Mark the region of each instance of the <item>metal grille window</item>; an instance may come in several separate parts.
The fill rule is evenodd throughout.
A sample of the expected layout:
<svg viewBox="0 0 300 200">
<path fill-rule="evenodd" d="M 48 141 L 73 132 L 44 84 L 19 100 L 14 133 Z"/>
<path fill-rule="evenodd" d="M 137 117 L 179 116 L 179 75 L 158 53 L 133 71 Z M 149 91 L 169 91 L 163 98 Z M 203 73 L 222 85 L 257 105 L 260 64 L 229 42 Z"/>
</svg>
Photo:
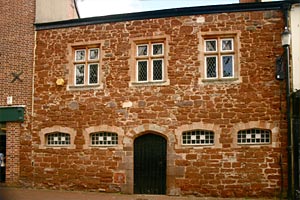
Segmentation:
<svg viewBox="0 0 300 200">
<path fill-rule="evenodd" d="M 75 74 L 75 79 L 74 84 L 78 86 L 90 85 L 94 85 L 99 83 L 99 65 L 100 59 L 99 61 L 100 55 L 100 49 L 97 47 L 98 45 L 90 47 L 78 47 L 80 48 L 74 50 L 74 59 L 73 64 L 74 62 L 75 71 L 74 76 Z"/>
<path fill-rule="evenodd" d="M 164 48 L 164 43 L 162 42 L 147 42 L 149 43 L 140 44 L 136 45 L 136 80 L 139 82 L 148 82 L 163 81 L 164 77 L 164 61 L 165 55 Z"/>
<path fill-rule="evenodd" d="M 234 77 L 234 70 L 235 72 L 234 65 L 234 60 L 236 52 L 235 53 L 234 44 L 234 38 L 229 38 L 215 37 L 217 38 L 209 39 L 205 39 L 204 41 L 204 45 L 205 67 L 205 78 L 209 79 L 232 78 Z"/>
<path fill-rule="evenodd" d="M 70 134 L 58 132 L 54 132 L 56 133 L 50 133 L 46 134 L 46 139 L 48 147 L 49 146 L 66 146 L 70 145 Z"/>
<path fill-rule="evenodd" d="M 118 135 L 116 133 L 106 132 L 99 132 L 95 133 L 91 133 L 90 136 L 91 145 L 94 146 L 114 146 L 118 145 Z"/>
<path fill-rule="evenodd" d="M 258 129 L 254 128 L 254 129 L 241 130 L 238 132 L 237 143 L 240 144 L 269 144 L 271 141 L 271 131 L 269 130 L 262 129 Z"/>
<path fill-rule="evenodd" d="M 185 145 L 213 145 L 214 143 L 214 133 L 213 131 L 205 130 L 190 130 L 192 131 L 187 131 L 182 133 L 182 144 Z"/>
</svg>

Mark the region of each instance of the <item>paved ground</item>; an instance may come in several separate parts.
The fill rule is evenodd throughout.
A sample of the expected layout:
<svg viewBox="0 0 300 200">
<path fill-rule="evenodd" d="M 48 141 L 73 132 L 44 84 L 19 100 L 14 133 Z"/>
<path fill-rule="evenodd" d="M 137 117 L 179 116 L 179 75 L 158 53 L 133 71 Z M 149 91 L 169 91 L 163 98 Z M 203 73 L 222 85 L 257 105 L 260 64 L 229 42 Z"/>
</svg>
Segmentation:
<svg viewBox="0 0 300 200">
<path fill-rule="evenodd" d="M 20 188 L 0 187 L 0 200 L 221 200 L 221 198 L 203 198 L 191 196 L 182 197 L 178 197 L 162 195 L 132 195 L 100 193 L 92 192 L 68 191 L 44 190 L 26 189 Z M 241 200 L 245 200 L 247 199 L 238 199 Z M 248 197 L 247 200 L 250 200 Z M 228 200 L 230 199 L 225 199 Z"/>
</svg>

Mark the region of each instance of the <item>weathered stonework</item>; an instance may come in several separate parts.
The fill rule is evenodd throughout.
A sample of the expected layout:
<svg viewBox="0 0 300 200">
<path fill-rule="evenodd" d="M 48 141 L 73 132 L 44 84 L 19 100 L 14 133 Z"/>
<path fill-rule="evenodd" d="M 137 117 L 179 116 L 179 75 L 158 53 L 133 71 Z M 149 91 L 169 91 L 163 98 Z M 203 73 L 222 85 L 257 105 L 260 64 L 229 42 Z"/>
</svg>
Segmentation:
<svg viewBox="0 0 300 200">
<path fill-rule="evenodd" d="M 113 192 L 133 193 L 134 150 L 133 143 L 136 138 L 146 133 L 159 134 L 167 140 L 167 194 L 175 195 L 190 194 L 201 196 L 244 197 L 278 196 L 281 187 L 286 187 L 286 181 L 281 186 L 281 176 L 286 180 L 286 131 L 284 116 L 280 85 L 274 78 L 274 61 L 281 52 L 280 36 L 283 25 L 281 11 L 253 11 L 247 12 L 225 13 L 128 21 L 43 30 L 38 30 L 36 36 L 34 94 L 33 153 L 31 162 L 33 169 L 33 182 L 36 187 L 63 189 L 82 189 Z M 201 35 L 208 33 L 221 33 L 235 32 L 239 37 L 238 79 L 223 81 L 204 81 Z M 163 85 L 147 84 L 139 85 L 131 84 L 132 70 L 136 66 L 132 64 L 132 42 L 137 38 L 150 38 L 165 37 L 168 43 L 167 56 L 168 64 L 167 69 L 168 83 Z M 70 47 L 74 44 L 91 44 L 96 41 L 101 43 L 101 88 L 69 88 L 73 65 Z M 52 127 L 68 127 L 76 132 L 74 141 L 75 149 L 67 149 L 39 148 L 42 142 L 40 136 L 43 130 Z M 249 128 L 259 128 L 272 130 L 272 140 L 270 145 L 237 145 L 236 132 Z M 216 140 L 213 146 L 184 146 L 181 142 L 182 130 L 202 129 L 214 131 Z M 96 130 L 112 131 L 119 134 L 119 145 L 115 147 L 89 147 L 88 134 Z M 55 85 L 58 78 L 64 78 L 65 86 Z M 23 176 L 31 176 L 23 172 Z M 285 171 L 281 175 L 281 168 Z"/>
</svg>

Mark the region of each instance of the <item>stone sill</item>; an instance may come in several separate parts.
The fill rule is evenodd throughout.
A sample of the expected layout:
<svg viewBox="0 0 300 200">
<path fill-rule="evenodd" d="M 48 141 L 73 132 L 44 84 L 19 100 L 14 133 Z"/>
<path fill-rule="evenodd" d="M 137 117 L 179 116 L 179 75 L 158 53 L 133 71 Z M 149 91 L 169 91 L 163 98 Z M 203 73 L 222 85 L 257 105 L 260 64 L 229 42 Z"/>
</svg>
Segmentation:
<svg viewBox="0 0 300 200">
<path fill-rule="evenodd" d="M 202 82 L 204 84 L 210 84 L 214 83 L 218 84 L 221 83 L 219 84 L 230 83 L 239 83 L 241 82 L 239 78 L 223 78 L 219 79 L 201 79 L 200 82 Z"/>
<path fill-rule="evenodd" d="M 161 86 L 170 85 L 170 81 L 168 78 L 167 80 L 161 81 L 154 81 L 150 82 L 152 81 L 146 82 L 130 82 L 129 85 L 131 87 L 136 87 L 151 86 Z"/>
<path fill-rule="evenodd" d="M 71 85 L 67 86 L 67 90 L 70 91 L 77 91 L 86 90 L 99 89 L 103 89 L 103 84 L 99 84 L 95 85 L 85 85 L 79 86 Z"/>
</svg>

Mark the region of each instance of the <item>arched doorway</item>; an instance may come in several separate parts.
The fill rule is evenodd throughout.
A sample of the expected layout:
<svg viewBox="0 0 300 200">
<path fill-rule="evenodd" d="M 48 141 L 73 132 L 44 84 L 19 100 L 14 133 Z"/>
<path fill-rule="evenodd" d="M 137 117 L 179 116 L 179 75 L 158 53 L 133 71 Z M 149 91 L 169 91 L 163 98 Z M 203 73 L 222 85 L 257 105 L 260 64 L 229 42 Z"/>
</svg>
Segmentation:
<svg viewBox="0 0 300 200">
<path fill-rule="evenodd" d="M 134 193 L 139 194 L 166 194 L 166 157 L 167 153 L 166 151 L 167 147 L 167 143 L 166 139 L 158 135 L 152 134 L 149 133 L 141 136 L 135 139 L 134 144 Z"/>
</svg>

